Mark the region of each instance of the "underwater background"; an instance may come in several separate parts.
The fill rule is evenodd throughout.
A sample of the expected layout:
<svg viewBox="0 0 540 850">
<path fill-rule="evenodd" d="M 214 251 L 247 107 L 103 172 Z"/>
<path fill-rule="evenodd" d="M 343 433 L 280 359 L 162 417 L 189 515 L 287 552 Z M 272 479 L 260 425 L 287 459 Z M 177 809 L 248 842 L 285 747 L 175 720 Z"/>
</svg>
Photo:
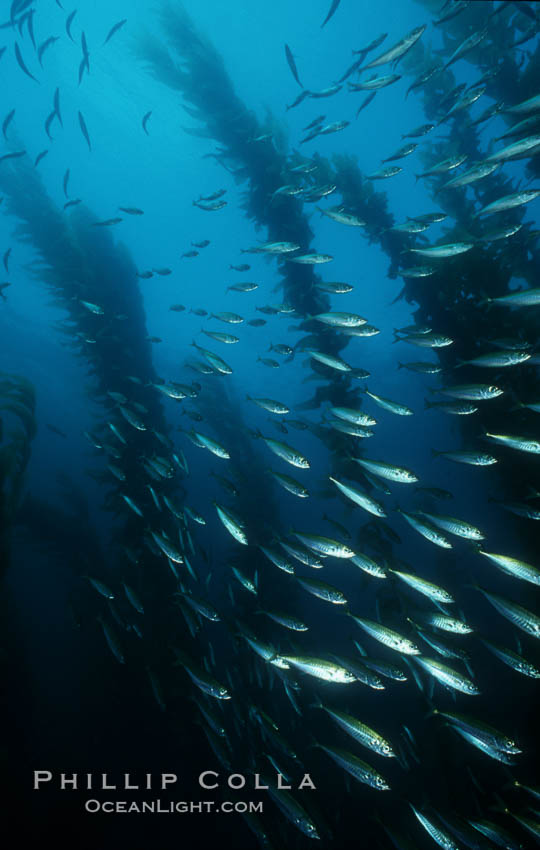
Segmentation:
<svg viewBox="0 0 540 850">
<path fill-rule="evenodd" d="M 342 847 L 533 847 L 539 840 L 537 753 L 539 653 L 539 325 L 540 11 L 536 3 L 393 0 L 260 2 L 82 0 L 75 10 L 64 0 L 3 1 L 0 18 L 0 484 L 2 736 L 3 809 L 22 840 L 54 841 L 59 847 L 200 847 L 224 841 L 237 848 Z M 263 813 L 89 814 L 83 804 L 88 799 L 263 801 Z M 34 792 L 33 771 L 113 777 L 179 774 L 173 791 L 60 791 L 57 780 Z M 273 793 L 225 786 L 230 773 L 267 778 Z M 198 775 L 216 770 L 224 780 L 218 792 L 200 791 Z M 290 779 L 291 792 L 274 791 L 277 773 Z M 470 183 L 444 186 L 471 169 Z M 308 773 L 317 790 L 297 788 Z"/>
</svg>

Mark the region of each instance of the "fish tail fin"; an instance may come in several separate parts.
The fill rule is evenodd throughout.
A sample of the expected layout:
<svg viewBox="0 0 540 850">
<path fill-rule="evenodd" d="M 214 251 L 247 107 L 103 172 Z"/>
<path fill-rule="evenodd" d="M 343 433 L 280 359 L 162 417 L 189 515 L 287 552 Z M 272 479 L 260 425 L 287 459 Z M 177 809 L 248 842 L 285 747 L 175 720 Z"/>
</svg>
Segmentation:
<svg viewBox="0 0 540 850">
<path fill-rule="evenodd" d="M 270 343 L 270 345 L 268 349 L 266 350 L 270 351 L 273 351 L 274 349 L 274 347 L 272 343 Z"/>
<path fill-rule="evenodd" d="M 428 399 L 424 399 L 424 408 L 425 410 L 433 408 L 435 406 L 433 402 L 432 402 Z M 432 452 L 434 451 L 433 449 Z"/>
<path fill-rule="evenodd" d="M 441 451 L 437 450 L 433 448 L 431 448 L 430 451 L 432 457 L 438 457 L 442 455 L 444 453 Z"/>
<path fill-rule="evenodd" d="M 405 364 L 402 363 L 398 361 L 398 370 L 404 368 L 405 368 Z"/>
<path fill-rule="evenodd" d="M 418 183 L 418 180 L 424 175 L 420 174 L 415 174 L 415 183 Z"/>
<path fill-rule="evenodd" d="M 361 656 L 366 657 L 367 657 L 367 653 L 364 648 L 360 645 L 358 641 L 354 640 L 354 644 L 357 650 Z"/>
<path fill-rule="evenodd" d="M 458 362 L 456 366 L 453 368 L 460 368 L 465 365 L 467 365 L 467 361 L 465 361 L 459 358 L 457 358 Z"/>
<path fill-rule="evenodd" d="M 318 695 L 314 695 L 314 701 L 308 705 L 311 708 L 323 708 L 322 703 Z"/>
</svg>

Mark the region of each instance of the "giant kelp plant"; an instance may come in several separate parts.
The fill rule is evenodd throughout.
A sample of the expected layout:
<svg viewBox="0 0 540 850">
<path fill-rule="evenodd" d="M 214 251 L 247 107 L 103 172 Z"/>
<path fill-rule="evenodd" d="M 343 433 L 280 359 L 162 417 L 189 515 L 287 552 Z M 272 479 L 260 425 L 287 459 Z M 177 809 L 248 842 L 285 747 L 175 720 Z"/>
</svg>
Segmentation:
<svg viewBox="0 0 540 850">
<path fill-rule="evenodd" d="M 59 557 L 82 577 L 69 591 L 75 618 L 92 632 L 97 615 L 112 651 L 122 664 L 129 657 L 129 675 L 151 694 L 179 711 L 184 729 L 195 706 L 185 699 L 185 688 L 172 662 L 171 648 L 180 646 L 194 657 L 202 655 L 199 623 L 180 593 L 175 600 L 172 595 L 180 577 L 178 563 L 183 563 L 195 580 L 212 578 L 211 540 L 201 545 L 192 533 L 196 523 L 184 509 L 181 481 L 187 473 L 187 465 L 175 455 L 162 405 L 177 405 L 180 399 L 198 395 L 202 388 L 202 406 L 223 411 L 214 429 L 237 456 L 239 472 L 247 477 L 264 481 L 266 474 L 258 455 L 245 446 L 244 427 L 238 413 L 238 405 L 219 374 L 198 376 L 203 384 L 183 385 L 157 378 L 152 364 L 136 270 L 128 254 L 96 220 L 89 210 L 79 207 L 69 215 L 59 211 L 50 199 L 37 171 L 20 161 L 1 170 L 0 185 L 5 194 L 7 211 L 16 218 L 15 236 L 37 252 L 29 270 L 36 281 L 45 285 L 68 317 L 57 325 L 88 368 L 89 395 L 106 410 L 103 420 L 87 434 L 94 455 L 105 462 L 91 474 L 108 488 L 104 507 L 122 519 L 114 527 L 114 557 L 105 556 L 89 521 L 85 500 L 65 475 L 61 484 L 66 493 L 66 506 L 44 505 L 28 494 L 19 519 L 30 532 L 32 541 L 44 546 L 50 557 Z M 266 524 L 277 511 L 269 488 L 255 503 L 246 489 L 241 487 L 238 508 L 262 540 L 269 535 Z M 104 609 L 104 587 L 123 580 L 129 593 Z M 23 384 L 5 381 L 11 397 L 5 401 L 22 413 Z M 204 738 L 190 740 L 172 730 L 178 748 L 205 747 Z M 27 445 L 19 439 L 16 451 L 4 454 L 14 470 Z M 233 566 L 252 572 L 249 555 L 236 555 Z M 219 577 L 210 588 L 220 602 L 226 591 Z M 135 620 L 143 611 L 138 599 L 144 598 L 144 634 Z M 190 554 L 178 555 L 178 538 L 186 543 Z M 191 439 L 201 447 L 199 439 L 190 428 Z M 30 409 L 25 417 L 29 428 L 32 422 Z"/>
<path fill-rule="evenodd" d="M 379 241 L 391 260 L 390 276 L 396 276 L 402 243 L 390 229 L 393 223 L 384 194 L 374 190 L 372 182 L 363 179 L 356 162 L 348 157 L 337 158 L 335 166 L 316 154 L 312 159 L 313 169 L 302 170 L 306 162 L 297 152 L 288 155 L 275 120 L 270 115 L 266 123 L 261 123 L 238 97 L 217 50 L 196 28 L 183 7 L 165 3 L 160 10 L 163 39 L 145 33 L 137 45 L 137 52 L 154 78 L 182 95 L 191 106 L 185 108 L 192 117 L 202 122 L 203 127 L 190 129 L 191 134 L 213 139 L 221 145 L 214 157 L 239 179 L 247 182 L 243 203 L 247 217 L 265 230 L 269 242 L 292 242 L 307 252 L 313 236 L 302 204 L 314 202 L 337 189 L 347 210 L 364 222 L 368 238 Z M 308 317 L 329 309 L 329 298 L 316 286 L 320 280 L 313 266 L 284 261 L 277 266 L 282 279 L 284 301 L 293 307 L 297 316 Z M 310 333 L 296 344 L 297 351 L 310 345 L 330 354 L 336 354 L 348 344 L 349 338 L 313 321 L 304 321 L 301 327 Z M 314 368 L 328 379 L 328 385 L 319 389 L 313 400 L 314 408 L 325 398 L 345 404 L 353 394 L 359 404 L 358 390 L 352 390 L 349 376 L 342 374 L 337 380 L 335 370 L 314 361 Z"/>
<path fill-rule="evenodd" d="M 533 224 L 524 221 L 528 210 L 522 205 L 499 216 L 496 224 L 475 217 L 475 204 L 482 207 L 519 189 L 514 180 L 500 171 L 490 175 L 487 185 L 481 180 L 470 185 L 471 197 L 467 197 L 464 189 L 443 188 L 449 175 L 431 177 L 428 184 L 436 206 L 449 214 L 457 223 L 443 235 L 445 242 L 474 240 L 476 244 L 472 252 L 444 263 L 427 279 L 406 279 L 404 294 L 406 299 L 419 305 L 416 315 L 419 324 L 430 323 L 455 340 L 454 351 L 440 351 L 439 355 L 446 368 L 456 364 L 456 356 L 466 362 L 486 349 L 485 339 L 509 339 L 515 334 L 516 318 L 512 311 L 495 307 L 486 309 L 486 300 L 515 292 L 516 284 L 537 287 L 540 271 L 540 251 Z M 445 22 L 445 35 L 452 50 L 486 26 L 486 35 L 476 47 L 465 54 L 463 60 L 478 71 L 478 85 L 494 102 L 474 122 L 466 108 L 453 111 L 463 92 L 451 68 L 435 74 L 416 90 L 423 99 L 427 120 L 447 128 L 447 139 L 429 144 L 430 134 L 421 158 L 427 168 L 452 153 L 465 154 L 470 165 L 483 159 L 478 128 L 495 116 L 502 117 L 508 125 L 517 123 L 508 108 L 535 95 L 539 86 L 535 71 L 540 61 L 540 46 L 537 39 L 525 68 L 521 69 L 512 48 L 515 42 L 524 43 L 536 35 L 538 28 L 519 8 L 519 4 L 501 4 L 486 17 L 486 4 L 471 3 Z M 462 417 L 461 427 L 466 438 L 475 438 L 480 432 L 503 433 L 506 426 L 503 406 L 496 405 L 482 407 L 474 418 Z M 511 390 L 518 405 L 522 398 L 536 397 L 539 387 L 537 369 L 525 363 L 512 378 Z M 504 464 L 504 480 L 509 496 L 522 492 L 531 472 L 527 458 L 518 454 L 512 457 L 512 470 Z M 525 344 L 536 345 L 538 338 L 538 322 L 535 311 L 519 314 L 520 334 Z M 421 61 L 407 65 L 407 73 L 417 78 L 428 68 L 437 65 L 437 57 L 425 48 Z M 523 433 L 535 433 L 534 414 L 524 408 L 518 418 Z M 532 177 L 539 174 L 540 160 L 537 155 L 527 161 L 527 173 Z M 475 380 L 475 371 L 464 367 L 459 380 Z M 523 138 L 535 130 L 530 124 L 512 138 Z M 505 379 L 502 375 L 496 379 L 505 387 Z"/>
<path fill-rule="evenodd" d="M 29 495 L 20 518 L 31 530 L 34 538 L 59 551 L 83 552 L 82 556 L 69 559 L 72 569 L 81 575 L 89 574 L 103 580 L 115 574 L 125 574 L 127 564 L 131 564 L 131 580 L 140 586 L 146 582 L 144 568 L 156 558 L 147 548 L 143 565 L 139 556 L 143 546 L 144 525 L 141 520 L 142 510 L 148 518 L 157 513 L 164 528 L 167 520 L 156 507 L 148 483 L 157 478 L 161 490 L 172 494 L 177 486 L 169 463 L 148 467 L 170 443 L 159 393 L 155 387 L 159 382 L 152 365 L 141 296 L 137 283 L 136 270 L 126 250 L 104 229 L 95 226 L 96 219 L 87 209 L 79 208 L 71 215 L 60 212 L 49 197 L 37 170 L 19 160 L 2 168 L 0 184 L 5 194 L 7 211 L 16 218 L 15 237 L 29 245 L 37 255 L 30 269 L 35 280 L 44 284 L 67 314 L 60 327 L 88 368 L 89 393 L 105 410 L 104 420 L 87 435 L 95 455 L 105 459 L 100 477 L 109 487 L 105 506 L 123 519 L 114 532 L 118 544 L 116 561 L 105 559 L 100 551 L 97 535 L 88 522 L 85 504 L 71 494 L 68 512 L 52 506 L 43 508 Z M 97 613 L 88 587 L 76 588 L 77 594 L 85 596 L 81 606 Z M 124 482 L 129 483 L 135 509 L 122 498 Z M 151 580 L 158 590 L 160 572 Z M 141 417 L 153 424 L 148 428 Z M 150 607 L 148 623 L 152 622 Z"/>
</svg>

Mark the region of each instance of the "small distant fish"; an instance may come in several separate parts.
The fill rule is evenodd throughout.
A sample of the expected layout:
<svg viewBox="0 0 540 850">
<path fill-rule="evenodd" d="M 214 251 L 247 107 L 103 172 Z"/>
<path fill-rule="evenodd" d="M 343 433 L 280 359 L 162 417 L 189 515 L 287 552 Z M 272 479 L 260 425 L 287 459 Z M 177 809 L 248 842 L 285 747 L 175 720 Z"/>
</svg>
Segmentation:
<svg viewBox="0 0 540 850">
<path fill-rule="evenodd" d="M 374 60 L 363 66 L 362 70 L 366 70 L 386 64 L 390 63 L 394 63 L 394 67 L 400 59 L 407 54 L 421 37 L 426 29 L 426 24 L 414 29 L 409 33 L 395 45 L 386 51 Z"/>
<path fill-rule="evenodd" d="M 64 204 L 64 209 L 80 204 L 82 201 L 82 199 L 73 199 L 71 200 L 70 200 Z"/>
<path fill-rule="evenodd" d="M 64 438 L 67 438 L 67 434 L 63 431 L 55 426 L 51 424 L 47 423 L 46 427 L 52 432 Z"/>
<path fill-rule="evenodd" d="M 387 179 L 397 175 L 404 170 L 398 166 L 391 166 L 379 170 L 368 175 L 366 175 L 366 179 L 370 180 Z"/>
<path fill-rule="evenodd" d="M 378 91 L 374 91 L 370 92 L 362 102 L 358 109 L 356 113 L 356 119 L 361 112 L 369 105 L 376 95 Z"/>
<path fill-rule="evenodd" d="M 123 212 L 130 215 L 143 215 L 144 211 L 138 208 L 132 207 L 125 208 L 123 207 L 119 207 L 118 209 Z"/>
<path fill-rule="evenodd" d="M 31 74 L 24 62 L 19 46 L 17 42 L 14 43 L 14 48 L 16 60 L 18 64 L 21 69 L 25 74 L 39 84 L 39 82 L 36 77 Z"/>
<path fill-rule="evenodd" d="M 422 86 L 427 82 L 437 73 L 441 70 L 442 66 L 439 64 L 437 64 L 432 66 L 418 77 L 414 82 L 409 86 L 405 95 L 405 99 L 407 98 L 409 93 L 413 90 Z"/>
<path fill-rule="evenodd" d="M 455 49 L 450 58 L 445 64 L 442 70 L 445 71 L 451 65 L 476 46 L 486 37 L 488 30 L 486 28 L 473 33 L 467 38 Z"/>
<path fill-rule="evenodd" d="M 349 91 L 369 91 L 378 90 L 391 84 L 401 79 L 401 75 L 397 74 L 393 74 L 380 77 L 376 77 L 357 83 L 348 83 Z"/>
<path fill-rule="evenodd" d="M 1 156 L 0 157 L 0 162 L 10 159 L 18 158 L 25 155 L 26 153 L 25 149 L 21 151 L 5 154 Z"/>
<path fill-rule="evenodd" d="M 220 198 L 225 194 L 226 194 L 227 190 L 222 188 L 206 196 L 199 196 L 198 200 L 201 201 L 208 202 L 216 200 Z"/>
<path fill-rule="evenodd" d="M 84 56 L 80 63 L 79 67 L 78 78 L 78 84 L 81 84 L 85 69 L 89 74 L 89 61 L 88 56 Z"/>
<path fill-rule="evenodd" d="M 36 49 L 35 34 L 34 36 L 33 22 L 35 11 L 35 9 L 31 9 L 27 16 L 27 27 L 28 31 L 34 50 Z"/>
<path fill-rule="evenodd" d="M 5 139 L 7 140 L 7 130 L 15 114 L 16 109 L 12 109 L 7 115 L 2 125 L 2 131 Z"/>
<path fill-rule="evenodd" d="M 335 84 L 331 86 L 316 92 L 310 91 L 308 93 L 310 97 L 317 99 L 324 98 L 332 96 L 337 93 L 342 89 L 342 85 L 338 84 Z"/>
<path fill-rule="evenodd" d="M 60 92 L 59 87 L 57 87 L 53 98 L 53 114 L 57 117 L 60 124 L 63 128 L 63 124 L 60 106 Z"/>
<path fill-rule="evenodd" d="M 91 302 L 81 300 L 80 303 L 83 306 L 89 311 L 97 315 L 103 315 L 104 311 L 102 307 Z"/>
<path fill-rule="evenodd" d="M 152 114 L 152 111 L 148 111 L 144 116 L 142 120 L 142 127 L 145 133 L 148 135 L 147 125 L 150 118 Z"/>
<path fill-rule="evenodd" d="M 117 217 L 97 222 L 93 222 L 93 226 L 110 226 L 118 223 L 122 221 L 124 219 Z"/>
<path fill-rule="evenodd" d="M 57 41 L 59 40 L 59 37 L 51 36 L 44 41 L 38 48 L 37 53 L 40 66 L 42 66 L 42 62 L 43 56 L 46 51 L 51 46 Z"/>
<path fill-rule="evenodd" d="M 11 252 L 11 247 L 6 250 L 6 251 L 3 256 L 3 264 L 7 274 L 9 271 L 8 264 L 9 266 L 9 259 Z"/>
<path fill-rule="evenodd" d="M 48 151 L 49 150 L 45 150 L 41 152 L 40 152 L 37 156 L 34 163 L 34 167 L 38 167 L 37 166 L 42 159 L 47 155 Z"/>
<path fill-rule="evenodd" d="M 342 207 L 328 208 L 330 209 L 325 210 L 319 207 L 315 207 L 321 214 L 328 217 L 336 222 L 350 226 L 365 226 L 366 222 L 362 220 L 355 215 L 345 212 Z"/>
<path fill-rule="evenodd" d="M 509 194 L 494 201 L 481 208 L 479 211 L 474 214 L 474 218 L 483 215 L 488 215 L 514 208 L 530 202 L 536 199 L 540 194 L 540 190 L 525 190 L 525 191 Z"/>
<path fill-rule="evenodd" d="M 333 16 L 337 10 L 341 0 L 332 0 L 331 5 L 326 17 L 321 25 L 321 29 L 326 25 Z"/>
<path fill-rule="evenodd" d="M 46 134 L 48 138 L 52 141 L 52 137 L 50 133 L 50 128 L 55 117 L 57 117 L 55 110 L 53 110 L 48 116 L 46 120 L 44 125 Z"/>
<path fill-rule="evenodd" d="M 325 263 L 329 262 L 333 260 L 333 256 L 326 254 L 322 254 L 312 253 L 310 254 L 301 255 L 294 257 L 287 257 L 286 260 L 290 262 L 294 262 L 300 264 L 311 265 Z"/>
<path fill-rule="evenodd" d="M 70 13 L 66 20 L 65 27 L 66 32 L 71 41 L 75 44 L 73 37 L 71 33 L 71 25 L 77 13 L 76 9 Z"/>
<path fill-rule="evenodd" d="M 227 205 L 227 201 L 223 200 L 218 200 L 210 202 L 206 202 L 193 200 L 192 204 L 200 209 L 207 211 L 216 211 L 221 209 Z"/>
<path fill-rule="evenodd" d="M 80 110 L 78 113 L 78 117 L 81 131 L 88 145 L 90 152 L 92 149 L 90 139 L 86 123 L 84 118 Z"/>
<path fill-rule="evenodd" d="M 434 129 L 435 125 L 427 123 L 420 126 L 411 131 L 407 134 L 403 134 L 401 137 L 402 139 L 409 138 L 414 138 L 419 137 L 425 135 Z"/>
<path fill-rule="evenodd" d="M 409 249 L 410 252 L 419 254 L 423 256 L 437 258 L 444 258 L 458 255 L 470 250 L 474 247 L 474 242 L 457 242 L 455 243 L 450 243 L 434 246 L 430 246 L 420 249 Z"/>
<path fill-rule="evenodd" d="M 86 36 L 84 31 L 82 31 L 81 36 L 81 47 L 83 54 L 83 56 L 87 63 L 88 68 L 89 70 L 89 63 L 88 65 L 89 58 L 89 54 L 88 47 L 86 39 Z"/>
<path fill-rule="evenodd" d="M 403 145 L 391 155 L 382 160 L 383 163 L 386 162 L 405 157 L 413 153 L 416 148 L 418 147 L 418 143 L 408 143 L 410 144 Z"/>
<path fill-rule="evenodd" d="M 122 19 L 113 26 L 108 33 L 103 44 L 103 46 L 107 44 L 110 39 L 127 23 L 127 19 Z"/>
<path fill-rule="evenodd" d="M 288 64 L 293 75 L 296 81 L 302 89 L 304 88 L 299 78 L 294 56 L 287 43 L 285 46 L 285 53 Z"/>
</svg>

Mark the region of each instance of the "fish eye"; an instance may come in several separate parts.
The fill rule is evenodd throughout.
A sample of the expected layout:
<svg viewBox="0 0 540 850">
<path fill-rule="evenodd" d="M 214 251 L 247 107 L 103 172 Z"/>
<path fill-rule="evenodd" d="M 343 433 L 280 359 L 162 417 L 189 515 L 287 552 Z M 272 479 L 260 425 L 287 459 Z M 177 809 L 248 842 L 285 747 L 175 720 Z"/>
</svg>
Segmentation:
<svg viewBox="0 0 540 850">
<path fill-rule="evenodd" d="M 493 393 L 494 392 L 498 392 L 498 388 L 497 387 L 492 385 L 493 386 L 489 386 L 489 392 Z"/>
</svg>

